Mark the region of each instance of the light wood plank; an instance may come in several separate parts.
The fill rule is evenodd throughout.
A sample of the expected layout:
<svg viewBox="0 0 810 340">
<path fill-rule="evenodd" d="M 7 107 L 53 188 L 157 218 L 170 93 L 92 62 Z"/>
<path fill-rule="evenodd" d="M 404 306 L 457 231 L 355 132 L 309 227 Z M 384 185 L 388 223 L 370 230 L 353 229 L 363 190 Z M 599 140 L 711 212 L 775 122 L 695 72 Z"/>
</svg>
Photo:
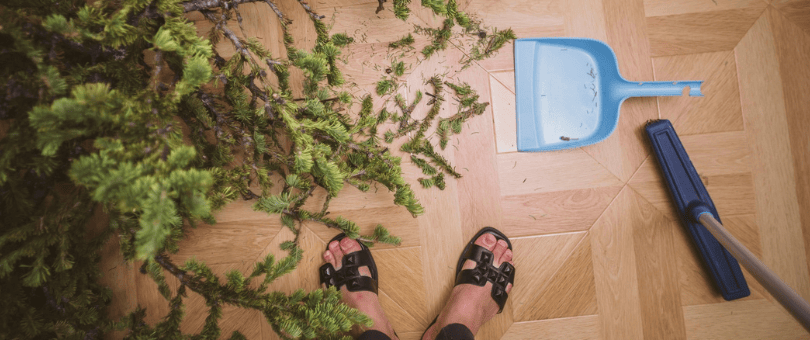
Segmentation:
<svg viewBox="0 0 810 340">
<path fill-rule="evenodd" d="M 425 289 L 422 269 L 423 265 L 421 248 L 417 247 L 371 250 L 378 268 L 379 276 L 379 289 L 391 300 L 389 304 L 395 305 L 400 310 L 400 314 L 404 314 L 408 317 L 401 319 L 389 314 L 389 319 L 396 330 L 406 331 L 424 331 L 431 320 L 426 313 Z"/>
<path fill-rule="evenodd" d="M 735 50 L 737 58 L 743 112 L 746 123 L 746 131 L 751 147 L 752 165 L 757 207 L 757 217 L 763 249 L 763 262 L 804 298 L 810 300 L 810 282 L 796 190 L 796 184 L 790 145 L 783 90 L 773 33 L 768 16 L 763 16 L 745 36 Z"/>
<path fill-rule="evenodd" d="M 679 226 L 678 222 L 667 218 L 651 205 L 641 199 L 634 193 L 636 201 L 633 209 L 627 211 L 629 223 L 633 223 L 633 246 L 635 250 L 639 295 L 641 304 L 644 338 L 651 338 L 686 339 L 683 315 L 681 310 L 680 289 L 676 262 L 671 260 L 675 257 L 673 233 Z"/>
<path fill-rule="evenodd" d="M 600 325 L 598 316 L 594 315 L 577 317 L 523 322 L 513 324 L 503 338 L 513 340 L 531 340 L 536 339 L 559 340 L 577 340 L 600 339 Z"/>
<path fill-rule="evenodd" d="M 477 16 L 488 26 L 496 27 L 500 29 L 512 28 L 518 38 L 543 37 L 556 37 L 565 35 L 564 17 L 561 10 L 559 1 L 551 0 L 525 1 L 499 0 L 473 0 L 467 8 L 467 12 Z M 509 42 L 502 47 L 498 54 L 491 58 L 476 62 L 489 72 L 511 70 L 515 69 L 514 64 L 513 44 Z"/>
<path fill-rule="evenodd" d="M 503 222 L 500 185 L 498 179 L 498 168 L 495 143 L 496 138 L 493 123 L 493 111 L 490 105 L 481 116 L 468 120 L 457 140 L 459 144 L 459 150 L 455 152 L 456 165 L 457 169 L 472 169 L 473 171 L 464 172 L 462 178 L 458 180 L 459 209 L 464 240 L 471 239 L 483 226 L 490 226 L 501 229 Z M 490 77 L 484 69 L 475 64 L 456 76 L 451 76 L 450 81 L 456 83 L 467 83 L 482 98 L 490 98 Z M 478 336 L 484 338 L 500 338 L 512 323 L 512 308 L 505 308 L 504 312 L 496 316 L 479 330 Z M 447 94 L 448 101 L 449 97 L 454 95 Z"/>
<path fill-rule="evenodd" d="M 532 310 L 539 309 L 543 301 L 538 300 L 538 295 L 546 290 L 552 283 L 552 279 L 560 270 L 585 237 L 586 232 L 569 233 L 529 237 L 522 237 L 512 239 L 515 266 L 517 271 L 514 287 L 510 294 L 510 299 L 514 305 L 515 317 L 521 321 L 532 320 L 526 315 L 533 313 Z"/>
<path fill-rule="evenodd" d="M 658 114 L 654 98 L 631 98 L 624 103 L 620 109 L 621 115 L 617 128 L 609 138 L 597 144 L 582 148 L 622 181 L 627 181 L 647 156 L 647 149 L 641 127 L 648 120 L 657 118 Z M 621 74 L 627 79 L 643 81 L 653 79 L 652 65 L 650 60 L 649 47 L 642 0 L 603 0 L 605 17 L 607 42 L 616 53 Z"/>
<path fill-rule="evenodd" d="M 810 33 L 810 1 L 804 0 L 775 0 L 770 3 L 783 15 L 794 24 L 800 27 L 806 32 Z"/>
<path fill-rule="evenodd" d="M 393 12 L 389 9 L 375 14 L 376 5 L 372 4 L 361 4 L 359 5 L 337 7 L 331 15 L 334 17 L 334 23 L 330 32 L 363 33 L 355 36 L 358 43 L 369 43 L 390 42 L 399 39 L 404 33 L 412 30 L 411 24 L 396 18 Z M 323 13 L 323 15 L 330 15 L 330 13 Z M 389 2 L 387 6 L 392 6 Z"/>
<path fill-rule="evenodd" d="M 709 12 L 694 13 L 663 16 L 647 17 L 649 32 L 651 52 L 653 56 L 662 56 L 724 51 L 734 48 L 754 22 L 763 12 L 766 5 L 764 2 L 757 2 L 750 7 Z"/>
<path fill-rule="evenodd" d="M 510 153 L 498 155 L 499 174 L 502 191 L 502 195 L 507 196 L 589 188 L 617 186 L 622 185 L 621 181 L 603 167 L 587 154 L 580 149 L 573 149 L 561 151 L 536 153 Z"/>
<path fill-rule="evenodd" d="M 561 1 L 561 4 L 565 19 L 565 32 L 567 37 L 585 37 L 605 41 L 607 41 L 607 30 L 605 20 L 606 20 L 603 1 L 577 0 Z"/>
<path fill-rule="evenodd" d="M 567 259 L 548 281 L 542 289 L 533 288 L 522 290 L 528 294 L 522 294 L 520 299 L 516 299 L 514 306 L 515 321 L 526 321 L 590 315 L 597 313 L 597 309 L 590 239 L 586 234 Z"/>
<path fill-rule="evenodd" d="M 491 72 L 490 75 L 503 85 L 510 91 L 514 94 L 515 92 L 515 79 L 514 70 L 508 70 L 506 71 Z"/>
<path fill-rule="evenodd" d="M 487 225 L 498 228 L 502 225 L 501 196 L 501 191 L 498 179 L 498 168 L 495 143 L 495 129 L 493 125 L 493 112 L 491 104 L 482 115 L 468 120 L 461 133 L 457 138 L 459 142 L 459 150 L 455 152 L 456 167 L 460 169 L 475 169 L 464 173 L 458 184 L 460 209 L 465 240 L 472 237 L 481 227 Z M 482 98 L 490 98 L 490 80 L 487 72 L 478 65 L 473 65 L 462 73 L 448 80 L 452 82 L 469 84 L 474 91 Z M 448 97 L 455 96 L 448 93 Z"/>
<path fill-rule="evenodd" d="M 687 327 L 687 337 L 693 339 L 806 339 L 808 335 L 798 323 L 772 303 L 766 300 L 758 300 L 756 301 L 737 301 L 713 304 L 683 307 L 684 316 Z"/>
<path fill-rule="evenodd" d="M 691 161 L 701 177 L 734 174 L 751 172 L 752 157 L 747 147 L 748 142 L 746 132 L 724 132 L 713 134 L 707 134 L 696 136 L 679 136 L 681 141 L 689 156 Z M 630 183 L 653 181 L 659 173 L 657 162 L 652 156 L 639 169 Z"/>
<path fill-rule="evenodd" d="M 459 207 L 458 180 L 447 178 L 446 189 L 442 191 L 435 189 L 420 189 L 416 179 L 424 176 L 418 168 L 412 165 L 405 164 L 410 159 L 403 159 L 403 177 L 411 183 L 420 202 L 425 208 L 425 213 L 417 218 L 419 230 L 413 232 L 419 239 L 422 251 L 424 285 L 431 288 L 426 290 L 427 314 L 430 320 L 439 313 L 450 293 L 454 284 L 455 274 L 455 262 L 467 241 L 464 236 Z M 424 88 L 424 80 L 436 74 L 443 74 L 447 69 L 443 64 L 445 60 L 458 60 L 461 56 L 461 52 L 454 48 L 448 48 L 425 62 L 421 63 L 408 78 L 408 83 L 412 86 L 411 91 Z M 455 164 L 455 148 L 449 146 L 444 150 L 438 150 L 451 164 Z M 428 109 L 427 104 L 418 108 L 411 114 L 418 118 L 424 117 Z M 445 117 L 450 114 L 449 105 L 444 105 L 439 116 Z M 462 169 L 458 169 L 463 174 L 467 172 Z"/>
<path fill-rule="evenodd" d="M 691 97 L 687 96 L 669 97 L 658 97 L 660 117 L 672 121 L 673 125 L 681 136 L 695 134 L 728 131 L 743 131 L 743 123 L 734 55 L 732 51 L 721 52 L 654 58 L 655 79 L 659 81 L 676 80 L 704 80 L 701 91 L 705 97 Z"/>
<path fill-rule="evenodd" d="M 515 93 L 493 77 L 490 78 L 491 100 L 497 149 L 498 153 L 517 152 L 516 140 L 516 133 L 517 129 L 516 122 L 516 100 Z"/>
<path fill-rule="evenodd" d="M 512 196 L 503 197 L 501 203 L 503 210 L 509 213 L 504 216 L 504 224 L 502 230 L 510 236 L 525 236 L 588 230 L 622 188 L 618 186 L 603 187 Z"/>
<path fill-rule="evenodd" d="M 596 284 L 596 294 L 603 339 L 641 339 L 644 334 L 637 268 L 636 251 L 644 252 L 641 248 L 637 250 L 634 244 L 634 218 L 641 213 L 639 206 L 640 198 L 630 189 L 625 187 L 591 229 L 591 244 L 593 255 L 594 276 Z"/>
<path fill-rule="evenodd" d="M 810 30 L 803 31 L 790 16 L 785 17 L 779 14 L 783 11 L 781 7 L 779 11 L 768 9 L 768 15 L 774 31 L 777 53 L 779 59 L 785 99 L 785 107 L 796 179 L 796 191 L 803 231 L 808 262 L 810 262 L 810 136 L 806 130 L 810 123 L 810 103 L 807 98 L 808 82 L 810 75 L 810 68 L 805 61 L 810 53 Z M 808 15 L 804 18 L 810 18 L 810 2 L 804 1 Z M 798 5 L 798 1 L 788 5 Z"/>
<path fill-rule="evenodd" d="M 644 0 L 645 9 L 645 13 L 648 17 L 663 16 L 692 13 L 709 12 L 752 7 L 761 6 L 763 2 L 762 0 L 716 0 L 712 1 L 698 0 L 684 0 L 675 2 L 663 0 Z"/>
<path fill-rule="evenodd" d="M 179 251 L 172 256 L 177 261 L 182 262 L 192 257 L 210 264 L 241 262 L 254 260 L 276 235 L 281 228 L 280 221 L 272 223 L 273 219 L 265 219 L 257 221 L 246 221 L 222 223 L 211 225 L 201 223 L 195 228 L 186 227 L 186 237 L 178 243 Z M 240 252 L 232 252 L 234 244 L 240 245 Z"/>
</svg>

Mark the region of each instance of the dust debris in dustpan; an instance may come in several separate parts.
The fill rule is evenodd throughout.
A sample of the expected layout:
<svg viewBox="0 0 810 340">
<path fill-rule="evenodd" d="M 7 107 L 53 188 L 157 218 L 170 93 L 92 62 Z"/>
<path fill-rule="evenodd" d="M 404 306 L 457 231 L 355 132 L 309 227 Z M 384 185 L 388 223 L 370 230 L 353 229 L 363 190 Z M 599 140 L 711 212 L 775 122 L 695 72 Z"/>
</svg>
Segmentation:
<svg viewBox="0 0 810 340">
<path fill-rule="evenodd" d="M 559 138 L 563 141 L 567 141 L 578 140 L 578 138 L 574 138 L 563 136 L 562 136 Z"/>
</svg>

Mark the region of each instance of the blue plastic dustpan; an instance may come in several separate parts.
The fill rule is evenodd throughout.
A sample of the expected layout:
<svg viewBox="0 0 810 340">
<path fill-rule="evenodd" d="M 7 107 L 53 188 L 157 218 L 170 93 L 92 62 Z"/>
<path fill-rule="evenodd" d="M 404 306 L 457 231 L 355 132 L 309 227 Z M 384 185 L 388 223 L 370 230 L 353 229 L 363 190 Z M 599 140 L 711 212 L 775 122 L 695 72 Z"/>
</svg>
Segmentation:
<svg viewBox="0 0 810 340">
<path fill-rule="evenodd" d="M 548 151 L 585 146 L 604 140 L 614 131 L 618 123 L 620 106 L 624 100 L 630 97 L 661 96 L 678 96 L 689 86 L 689 96 L 702 96 L 700 91 L 701 81 L 629 82 L 620 75 L 615 54 L 607 44 L 597 40 L 581 38 L 529 38 L 515 40 L 516 109 L 517 115 L 517 147 L 519 151 Z"/>
</svg>

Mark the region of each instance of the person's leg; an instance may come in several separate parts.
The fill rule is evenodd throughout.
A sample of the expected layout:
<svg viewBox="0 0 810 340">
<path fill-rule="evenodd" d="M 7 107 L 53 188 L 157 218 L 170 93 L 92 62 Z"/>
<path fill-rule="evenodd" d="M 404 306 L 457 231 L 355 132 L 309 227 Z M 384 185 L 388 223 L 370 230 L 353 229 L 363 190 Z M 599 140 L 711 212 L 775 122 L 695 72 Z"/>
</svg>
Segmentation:
<svg viewBox="0 0 810 340">
<path fill-rule="evenodd" d="M 366 291 L 350 292 L 345 286 L 341 287 L 342 297 L 342 301 L 351 307 L 359 310 L 371 318 L 374 322 L 373 326 L 367 329 L 361 329 L 357 326 L 352 331 L 352 335 L 360 339 L 379 340 L 397 339 L 392 327 L 385 314 L 379 302 L 377 295 L 372 292 Z M 341 269 L 344 254 L 349 254 L 361 250 L 360 246 L 355 240 L 348 238 L 344 238 L 339 242 L 334 240 L 328 245 L 328 249 L 323 255 L 324 260 L 330 263 L 337 270 Z M 365 266 L 358 269 L 361 276 L 371 276 L 369 269 Z M 362 334 L 369 330 L 373 330 L 378 332 L 368 332 L 368 334 Z"/>
<path fill-rule="evenodd" d="M 474 335 L 471 330 L 464 325 L 456 323 L 448 325 L 441 329 L 435 339 L 436 340 L 474 340 Z"/>
<path fill-rule="evenodd" d="M 355 339 L 359 340 L 390 340 L 392 339 L 385 334 L 385 333 L 375 330 L 368 330 L 364 332 L 361 335 Z"/>
<path fill-rule="evenodd" d="M 469 284 L 462 284 L 455 286 L 447 303 L 438 317 L 436 322 L 426 331 L 423 340 L 430 340 L 455 339 L 462 340 L 471 339 L 478 331 L 482 325 L 496 315 L 499 309 L 498 304 L 491 298 L 492 283 L 488 282 L 482 287 Z M 486 233 L 475 240 L 475 244 L 492 251 L 493 255 L 493 266 L 498 267 L 504 262 L 512 263 L 512 251 L 508 249 L 508 245 L 504 240 L 497 241 L 492 234 Z M 462 269 L 474 269 L 476 265 L 475 261 L 468 260 L 464 264 Z M 464 334 L 463 329 L 453 324 L 459 324 L 467 328 L 469 333 Z M 511 290 L 512 286 L 510 283 L 505 289 L 508 294 Z"/>
</svg>

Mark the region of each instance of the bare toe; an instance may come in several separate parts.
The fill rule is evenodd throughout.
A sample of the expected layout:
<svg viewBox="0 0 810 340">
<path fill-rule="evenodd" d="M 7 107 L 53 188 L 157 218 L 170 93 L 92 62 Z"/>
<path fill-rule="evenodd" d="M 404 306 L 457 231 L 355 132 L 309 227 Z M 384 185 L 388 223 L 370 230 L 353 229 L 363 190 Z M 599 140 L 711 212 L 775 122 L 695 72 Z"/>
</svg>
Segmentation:
<svg viewBox="0 0 810 340">
<path fill-rule="evenodd" d="M 493 265 L 493 266 L 498 267 L 501 265 L 501 259 L 504 254 L 508 249 L 508 245 L 506 241 L 504 240 L 498 240 L 496 245 L 494 249 L 492 250 L 494 258 Z"/>
<path fill-rule="evenodd" d="M 329 250 L 332 254 L 335 261 L 335 262 L 336 263 L 332 265 L 336 268 L 334 269 L 339 269 L 342 265 L 343 252 L 342 251 L 340 247 L 340 245 L 338 241 L 333 241 L 329 243 L 328 248 Z"/>
<path fill-rule="evenodd" d="M 343 238 L 340 242 L 340 247 L 344 255 L 345 254 L 349 254 L 361 250 L 361 248 L 358 242 L 354 240 L 347 237 Z"/>
<path fill-rule="evenodd" d="M 496 245 L 497 240 L 493 234 L 489 233 L 485 233 L 480 236 L 475 240 L 474 244 L 478 245 L 492 251 Z M 471 260 L 467 260 L 464 264 L 462 269 L 471 269 L 476 267 L 476 262 Z M 495 256 L 496 260 L 499 256 Z"/>
<path fill-rule="evenodd" d="M 509 249 L 507 249 L 503 254 L 500 259 L 499 263 L 506 263 L 504 262 L 512 263 L 513 254 L 511 250 Z"/>
<path fill-rule="evenodd" d="M 328 263 L 332 264 L 333 267 L 337 265 L 336 260 L 335 262 L 335 257 L 333 256 L 331 251 L 328 250 L 323 253 L 323 259 Z"/>
</svg>

